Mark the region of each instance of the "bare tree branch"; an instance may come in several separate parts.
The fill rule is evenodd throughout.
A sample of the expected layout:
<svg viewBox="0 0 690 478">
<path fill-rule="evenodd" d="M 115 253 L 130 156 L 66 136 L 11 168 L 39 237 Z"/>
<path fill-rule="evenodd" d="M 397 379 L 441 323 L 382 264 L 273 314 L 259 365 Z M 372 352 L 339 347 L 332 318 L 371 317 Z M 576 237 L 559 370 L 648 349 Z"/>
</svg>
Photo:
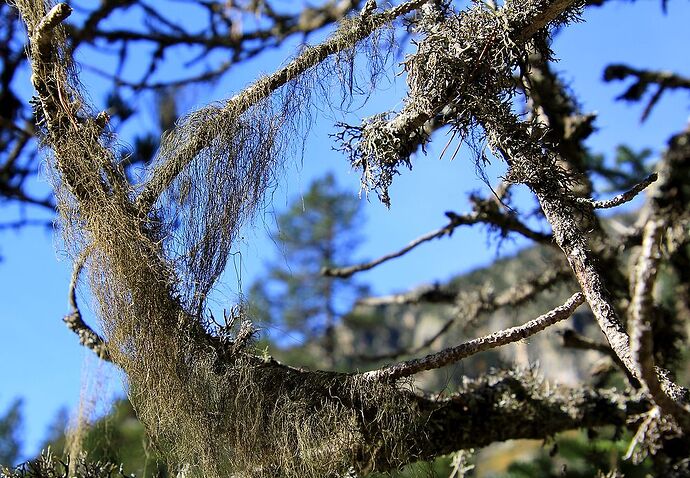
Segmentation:
<svg viewBox="0 0 690 478">
<path fill-rule="evenodd" d="M 651 184 L 658 179 L 658 174 L 653 173 L 629 190 L 614 197 L 608 200 L 601 200 L 597 201 L 586 198 L 577 198 L 577 201 L 582 204 L 589 204 L 595 209 L 604 209 L 616 207 L 630 201 Z"/>
<path fill-rule="evenodd" d="M 450 364 L 483 351 L 501 346 L 527 338 L 562 320 L 569 318 L 572 314 L 584 301 L 584 295 L 579 292 L 572 296 L 561 306 L 520 326 L 509 328 L 484 337 L 478 338 L 454 347 L 420 358 L 389 365 L 377 370 L 363 373 L 363 377 L 369 380 L 394 380 L 410 376 L 422 371 L 434 369 Z"/>
<path fill-rule="evenodd" d="M 475 207 L 472 213 L 460 215 L 450 211 L 445 213 L 450 220 L 446 226 L 430 232 L 414 240 L 398 251 L 387 254 L 372 261 L 356 265 L 339 268 L 322 268 L 321 274 L 332 277 L 347 278 L 358 272 L 369 270 L 385 262 L 402 256 L 423 243 L 446 236 L 450 237 L 456 228 L 460 226 L 483 223 L 498 227 L 505 233 L 510 231 L 517 232 L 528 238 L 540 243 L 551 244 L 551 236 L 531 229 L 518 220 L 514 215 L 500 212 L 493 200 L 487 200 L 475 199 Z"/>
<path fill-rule="evenodd" d="M 376 297 L 363 298 L 357 301 L 357 305 L 373 306 L 401 304 L 409 305 L 422 303 L 437 304 L 466 304 L 470 302 L 476 305 L 467 308 L 478 309 L 472 316 L 480 313 L 489 312 L 507 306 L 518 306 L 531 299 L 537 294 L 546 290 L 553 285 L 571 277 L 571 271 L 561 268 L 555 268 L 504 291 L 495 297 L 487 297 L 481 293 L 458 291 L 436 285 L 424 287 L 405 293 Z"/>
<path fill-rule="evenodd" d="M 458 298 L 458 292 L 437 284 L 429 286 L 422 286 L 411 291 L 404 293 L 372 297 L 366 297 L 358 300 L 356 305 L 369 306 L 373 307 L 391 305 L 410 305 L 423 303 L 432 304 L 451 304 Z"/>
<path fill-rule="evenodd" d="M 268 1 L 253 9 L 250 5 L 232 4 L 221 2 L 200 2 L 193 6 L 207 9 L 208 23 L 198 31 L 190 31 L 168 20 L 160 11 L 140 2 L 132 2 L 129 7 L 138 7 L 149 17 L 155 17 L 157 21 L 143 31 L 125 26 L 121 28 L 108 28 L 100 26 L 101 21 L 123 5 L 107 4 L 93 11 L 81 28 L 72 28 L 71 32 L 76 45 L 95 39 L 125 48 L 133 44 L 151 44 L 157 53 L 150 59 L 150 65 L 143 77 L 134 81 L 123 78 L 119 72 L 112 74 L 97 69 L 101 75 L 114 81 L 116 86 L 126 86 L 135 90 L 154 89 L 211 81 L 217 79 L 239 63 L 246 61 L 270 49 L 281 46 L 286 39 L 300 34 L 304 40 L 315 32 L 344 18 L 350 12 L 359 8 L 360 0 L 327 1 L 320 5 L 308 5 L 296 12 L 287 14 L 275 12 Z M 174 80 L 151 81 L 151 77 L 157 68 L 157 58 L 189 47 L 201 51 L 195 62 L 220 52 L 228 58 L 217 66 L 197 75 L 184 76 Z M 260 19 L 255 27 L 245 28 L 241 26 L 243 17 Z M 160 10 L 167 8 L 162 4 Z"/>
<path fill-rule="evenodd" d="M 424 302 L 439 303 L 451 303 L 455 302 L 456 310 L 453 317 L 447 320 L 436 333 L 415 348 L 403 348 L 387 353 L 372 355 L 357 355 L 358 359 L 372 362 L 385 359 L 395 359 L 404 355 L 415 355 L 432 345 L 456 323 L 461 320 L 466 324 L 470 324 L 482 313 L 491 313 L 499 309 L 507 307 L 517 307 L 533 299 L 536 295 L 546 291 L 555 284 L 572 277 L 569 270 L 562 269 L 550 270 L 538 277 L 504 291 L 496 297 L 487 298 L 482 295 L 466 294 L 462 292 L 453 294 L 445 293 L 438 293 L 435 289 L 427 290 L 415 298 L 407 297 L 403 294 L 397 296 L 387 296 L 396 304 L 408 304 Z M 363 305 L 384 305 L 386 297 L 375 297 L 368 299 L 362 299 L 356 303 Z M 469 314 L 458 314 L 458 309 L 465 312 L 469 310 Z M 406 303 L 405 299 L 412 299 Z M 428 301 L 431 296 L 433 301 Z"/>
<path fill-rule="evenodd" d="M 633 68 L 622 64 L 609 65 L 605 70 L 604 75 L 604 81 L 624 80 L 630 77 L 634 78 L 632 85 L 622 94 L 617 99 L 629 101 L 640 101 L 651 85 L 656 85 L 657 89 L 648 100 L 641 117 L 641 121 L 645 121 L 662 96 L 667 90 L 678 89 L 690 89 L 690 79 L 668 71 L 653 71 Z"/>
<path fill-rule="evenodd" d="M 637 262 L 635 286 L 632 300 L 630 328 L 631 344 L 634 359 L 638 366 L 640 379 L 646 386 L 654 401 L 661 409 L 665 413 L 674 417 L 686 434 L 690 431 L 690 410 L 668 396 L 662 387 L 654 361 L 654 346 L 652 333 L 653 325 L 652 318 L 654 314 L 653 289 L 658 270 L 659 254 L 659 244 L 664 224 L 663 220 L 657 219 L 649 222 L 645 228 L 641 254 Z"/>
<path fill-rule="evenodd" d="M 510 288 L 504 291 L 495 297 L 486 297 L 480 292 L 476 294 L 472 293 L 441 291 L 436 287 L 416 292 L 394 296 L 367 298 L 358 301 L 358 305 L 372 306 L 396 304 L 439 303 L 455 303 L 455 310 L 453 316 L 442 325 L 437 332 L 428 338 L 419 346 L 412 348 L 403 348 L 387 353 L 372 355 L 360 355 L 356 358 L 367 361 L 376 361 L 384 359 L 395 359 L 405 355 L 414 355 L 431 346 L 437 340 L 451 329 L 452 325 L 460 321 L 466 324 L 472 324 L 481 313 L 491 313 L 499 309 L 507 307 L 516 308 L 535 298 L 537 294 L 544 292 L 554 285 L 572 277 L 570 270 L 564 269 L 549 270 L 542 275 Z"/>
<path fill-rule="evenodd" d="M 66 315 L 63 319 L 67 327 L 79 337 L 80 344 L 91 350 L 103 360 L 111 361 L 106 341 L 97 333 L 84 322 L 77 301 L 76 293 L 79 277 L 85 265 L 89 252 L 87 248 L 75 261 L 69 288 L 69 303 L 71 310 L 70 314 Z"/>
<path fill-rule="evenodd" d="M 561 335 L 563 347 L 582 350 L 593 350 L 601 353 L 611 358 L 611 359 L 625 375 L 630 385 L 637 389 L 641 386 L 639 381 L 626 367 L 608 344 L 596 341 L 582 335 L 571 329 L 564 329 Z"/>
</svg>

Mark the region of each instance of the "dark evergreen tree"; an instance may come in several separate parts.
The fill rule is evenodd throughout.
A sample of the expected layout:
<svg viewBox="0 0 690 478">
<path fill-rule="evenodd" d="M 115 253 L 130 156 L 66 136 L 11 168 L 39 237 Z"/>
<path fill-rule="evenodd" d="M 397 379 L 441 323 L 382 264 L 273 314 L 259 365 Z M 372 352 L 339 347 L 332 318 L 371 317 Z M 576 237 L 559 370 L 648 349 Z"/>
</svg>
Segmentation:
<svg viewBox="0 0 690 478">
<path fill-rule="evenodd" d="M 264 276 L 255 281 L 250 290 L 250 300 L 255 318 L 269 327 L 275 327 L 276 333 L 272 337 L 281 342 L 280 331 L 287 332 L 288 341 L 318 339 L 325 359 L 332 366 L 335 362 L 335 345 L 334 328 L 339 317 L 348 311 L 357 297 L 365 293 L 366 288 L 349 279 L 340 279 L 322 275 L 321 270 L 353 262 L 355 249 L 360 244 L 363 215 L 360 202 L 352 193 L 339 187 L 333 175 L 329 174 L 312 182 L 305 194 L 295 199 L 284 212 L 278 214 L 272 236 L 277 247 L 277 258 L 270 262 Z"/>
<path fill-rule="evenodd" d="M 22 424 L 22 412 L 21 414 L 22 403 L 21 399 L 15 399 L 0 418 L 0 466 L 11 466 L 15 465 L 20 456 L 21 444 L 21 440 L 20 436 Z"/>
</svg>

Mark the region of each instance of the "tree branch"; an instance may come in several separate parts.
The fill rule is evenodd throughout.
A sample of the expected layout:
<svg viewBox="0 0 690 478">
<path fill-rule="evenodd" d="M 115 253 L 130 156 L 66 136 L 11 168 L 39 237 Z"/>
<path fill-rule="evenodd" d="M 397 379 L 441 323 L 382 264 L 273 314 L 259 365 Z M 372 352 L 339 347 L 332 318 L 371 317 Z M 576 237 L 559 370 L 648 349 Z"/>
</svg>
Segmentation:
<svg viewBox="0 0 690 478">
<path fill-rule="evenodd" d="M 84 267 L 89 251 L 87 248 L 79 255 L 75 261 L 69 288 L 69 303 L 71 310 L 70 314 L 66 315 L 63 319 L 67 327 L 79 337 L 80 344 L 93 351 L 100 358 L 107 361 L 111 361 L 107 343 L 104 339 L 84 322 L 77 302 L 76 291 L 78 283 L 79 277 Z"/>
<path fill-rule="evenodd" d="M 53 30 L 69 17 L 72 12 L 71 7 L 64 3 L 59 3 L 54 6 L 36 26 L 33 32 L 30 32 L 32 38 L 32 42 L 35 47 L 44 54 L 50 51 L 53 38 Z"/>
<path fill-rule="evenodd" d="M 483 447 L 493 442 L 519 438 L 534 438 L 549 437 L 566 429 L 590 428 L 601 420 L 620 426 L 625 426 L 627 417 L 635 411 L 643 412 L 648 403 L 644 398 L 626 397 L 611 391 L 595 391 L 585 387 L 574 389 L 551 387 L 543 383 L 535 391 L 533 379 L 517 376 L 513 374 L 495 375 L 466 383 L 461 392 L 431 405 L 430 421 L 426 430 L 428 442 L 435 449 L 433 454 L 426 450 L 420 453 L 419 459 L 428 459 L 438 455 L 462 449 Z M 493 440 L 487 440 L 488 435 L 493 435 Z M 616 410 L 615 403 L 622 407 Z"/>
<path fill-rule="evenodd" d="M 365 361 L 376 361 L 384 359 L 395 359 L 405 355 L 414 355 L 431 346 L 434 342 L 451 329 L 452 325 L 461 320 L 468 325 L 474 322 L 481 313 L 491 313 L 501 308 L 509 307 L 516 308 L 531 300 L 538 294 L 544 292 L 554 285 L 572 277 L 570 270 L 564 269 L 550 270 L 539 276 L 504 291 L 495 297 L 486 297 L 480 292 L 475 294 L 459 292 L 441 291 L 437 286 L 417 292 L 392 296 L 364 299 L 358 301 L 357 305 L 373 306 L 395 304 L 438 303 L 455 303 L 455 311 L 452 318 L 448 319 L 435 334 L 431 336 L 418 346 L 413 348 L 403 348 L 387 353 L 375 355 L 361 355 L 356 357 Z"/>
<path fill-rule="evenodd" d="M 567 348 L 582 350 L 593 350 L 601 353 L 611 358 L 611 359 L 625 375 L 630 385 L 637 389 L 641 386 L 639 380 L 629 371 L 625 365 L 607 343 L 598 342 L 582 335 L 571 329 L 566 329 L 561 333 L 562 345 Z"/>
<path fill-rule="evenodd" d="M 584 295 L 579 292 L 572 296 L 561 306 L 523 325 L 506 329 L 484 337 L 478 338 L 454 347 L 421 358 L 389 365 L 380 369 L 363 373 L 364 378 L 370 380 L 394 380 L 410 376 L 422 371 L 436 369 L 484 351 L 518 341 L 533 335 L 558 322 L 569 318 L 572 314 L 584 301 Z"/>
<path fill-rule="evenodd" d="M 612 64 L 605 69 L 604 76 L 604 80 L 608 82 L 616 80 L 623 80 L 629 77 L 635 78 L 631 86 L 622 94 L 617 98 L 626 101 L 636 101 L 641 100 L 651 85 L 657 85 L 657 90 L 652 95 L 645 107 L 640 121 L 645 121 L 649 116 L 655 105 L 657 104 L 664 92 L 670 89 L 690 89 L 690 79 L 667 71 L 653 71 L 633 68 L 622 64 Z"/>
<path fill-rule="evenodd" d="M 658 376 L 659 372 L 655 366 L 652 316 L 654 316 L 653 289 L 656 278 L 660 256 L 659 243 L 665 222 L 661 219 L 656 219 L 649 222 L 645 228 L 641 253 L 637 263 L 635 287 L 632 299 L 631 319 L 629 324 L 633 357 L 639 368 L 639 375 L 655 402 L 664 413 L 674 417 L 685 433 L 690 432 L 690 411 L 681 404 L 671 398 L 664 390 Z"/>
<path fill-rule="evenodd" d="M 627 191 L 616 196 L 608 200 L 601 200 L 597 201 L 587 198 L 577 198 L 577 201 L 581 204 L 591 205 L 592 208 L 597 209 L 602 209 L 613 208 L 623 204 L 632 200 L 641 192 L 658 179 L 658 175 L 656 173 L 652 173 L 646 178 Z"/>
<path fill-rule="evenodd" d="M 490 110 L 500 100 L 492 95 L 503 98 L 513 90 L 515 82 L 512 74 L 524 52 L 518 50 L 535 33 L 580 4 L 580 0 L 542 0 L 534 2 L 520 1 L 506 2 L 500 9 L 490 9 L 479 4 L 461 14 L 453 12 L 446 15 L 444 28 L 438 29 L 438 19 L 445 13 L 429 14 L 429 32 L 420 21 L 420 32 L 427 37 L 419 43 L 418 51 L 405 62 L 409 92 L 402 111 L 376 115 L 366 119 L 360 126 L 347 126 L 338 136 L 341 142 L 341 150 L 348 154 L 351 164 L 362 171 L 362 187 L 367 190 L 376 190 L 385 205 L 390 206 L 388 188 L 401 167 L 411 167 L 410 156 L 429 140 L 428 123 L 447 107 L 456 113 L 446 118 L 445 122 L 455 127 L 462 138 L 466 138 L 477 109 Z M 436 68 L 427 68 L 430 61 L 434 62 Z"/>
<path fill-rule="evenodd" d="M 517 232 L 528 238 L 540 243 L 551 244 L 551 235 L 535 231 L 529 228 L 512 215 L 501 213 L 493 200 L 485 200 L 474 198 L 475 206 L 473 213 L 459 215 L 450 211 L 445 213 L 450 220 L 446 226 L 430 232 L 414 240 L 401 249 L 392 253 L 387 254 L 372 261 L 356 265 L 339 268 L 324 267 L 321 271 L 324 276 L 343 278 L 348 278 L 356 273 L 369 270 L 385 262 L 402 256 L 423 243 L 447 236 L 451 236 L 456 228 L 460 226 L 483 223 L 499 227 L 505 234 L 509 231 Z"/>
<path fill-rule="evenodd" d="M 284 85 L 320 63 L 330 56 L 353 46 L 379 28 L 414 10 L 428 0 L 409 0 L 384 12 L 353 18 L 347 32 L 338 31 L 326 41 L 316 46 L 307 49 L 283 68 L 259 80 L 239 94 L 226 102 L 225 109 L 235 115 L 240 115 Z M 203 132 L 199 132 L 194 140 L 180 147 L 180 151 L 154 170 L 151 179 L 146 185 L 136 201 L 139 211 L 146 215 L 160 195 L 186 167 L 201 149 L 205 147 L 211 139 Z"/>
<path fill-rule="evenodd" d="M 99 23 L 121 5 L 113 4 L 103 6 L 93 12 L 81 28 L 73 28 L 71 32 L 76 46 L 82 42 L 97 39 L 113 44 L 120 44 L 123 48 L 132 43 L 150 43 L 160 57 L 169 55 L 172 49 L 194 48 L 203 50 L 198 57 L 189 62 L 185 66 L 207 58 L 218 51 L 228 56 L 218 67 L 199 75 L 187 76 L 175 80 L 154 82 L 149 81 L 157 66 L 154 57 L 151 66 L 142 79 L 135 81 L 126 80 L 118 73 L 112 74 L 99 70 L 99 74 L 113 80 L 116 86 L 127 86 L 134 90 L 153 89 L 210 81 L 218 78 L 239 63 L 246 61 L 269 49 L 281 46 L 288 37 L 300 35 L 305 39 L 317 31 L 342 19 L 350 12 L 358 8 L 362 1 L 356 0 L 330 1 L 318 6 L 306 6 L 295 13 L 281 14 L 274 12 L 266 1 L 257 9 L 237 3 L 231 6 L 218 2 L 196 2 L 198 7 L 207 9 L 208 24 L 194 33 L 171 22 L 157 10 L 143 3 L 134 1 L 128 7 L 138 6 L 146 16 L 154 16 L 165 28 L 156 25 L 150 26 L 143 31 L 131 28 L 101 28 Z M 234 13 L 239 17 L 246 15 L 259 19 L 256 27 L 249 29 L 237 28 L 242 18 L 232 18 Z M 228 16 L 228 9 L 233 12 Z"/>
</svg>

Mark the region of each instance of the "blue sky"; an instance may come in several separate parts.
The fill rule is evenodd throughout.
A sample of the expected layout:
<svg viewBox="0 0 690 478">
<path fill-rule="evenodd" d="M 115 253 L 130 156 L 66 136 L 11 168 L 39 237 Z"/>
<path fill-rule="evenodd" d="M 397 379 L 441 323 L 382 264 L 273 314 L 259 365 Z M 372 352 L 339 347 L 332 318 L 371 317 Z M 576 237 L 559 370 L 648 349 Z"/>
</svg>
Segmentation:
<svg viewBox="0 0 690 478">
<path fill-rule="evenodd" d="M 60 319 L 67 311 L 67 289 L 71 265 L 51 231 L 30 228 L 17 232 L 4 232 L 0 237 L 0 295 L 3 305 L 0 314 L 0 411 L 15 397 L 25 398 L 25 456 L 33 455 L 59 407 L 77 408 L 82 392 L 82 377 L 98 384 L 87 388 L 86 395 L 98 398 L 104 410 L 110 397 L 122 390 L 118 372 L 101 365 L 79 346 L 76 337 L 64 327 Z M 690 14 L 690 3 L 686 0 L 670 0 L 666 17 L 662 14 L 659 0 L 612 1 L 602 8 L 591 8 L 585 14 L 585 23 L 572 25 L 557 36 L 554 49 L 560 60 L 556 67 L 581 101 L 583 112 L 598 111 L 597 131 L 588 142 L 592 150 L 610 155 L 621 142 L 635 149 L 650 147 L 658 156 L 669 136 L 684 127 L 689 117 L 687 92 L 668 93 L 645 124 L 640 124 L 641 107 L 613 101 L 624 90 L 621 84 L 602 84 L 603 67 L 615 61 L 638 67 L 669 69 L 690 76 L 690 64 L 686 47 L 690 42 L 690 31 L 685 27 Z M 373 194 L 366 203 L 363 228 L 366 241 L 359 254 L 364 258 L 372 258 L 397 249 L 416 237 L 445 224 L 444 211 L 453 210 L 460 213 L 468 211 L 467 192 L 485 189 L 463 148 L 453 161 L 438 158 L 446 139 L 440 138 L 427 155 L 415 159 L 413 172 L 402 172 L 391 189 L 392 209 L 386 209 Z M 427 244 L 403 258 L 360 275 L 379 294 L 408 289 L 425 282 L 442 281 L 464 271 L 490 263 L 499 253 L 481 230 L 462 229 L 449 238 Z M 278 211 L 307 188 L 310 180 L 334 170 L 341 184 L 358 194 L 359 178 L 339 153 L 332 151 L 328 136 L 333 120 L 327 114 L 309 135 L 303 159 L 296 157 L 276 191 L 272 207 Z M 209 100 L 229 97 L 262 72 L 270 72 L 296 49 L 295 41 L 282 50 L 270 52 L 232 72 L 215 87 L 187 91 L 187 108 L 199 107 Z M 264 232 L 273 224 L 269 214 L 257 220 L 254 230 L 248 230 L 240 249 L 242 283 L 247 287 L 274 249 Z M 405 85 L 391 84 L 369 106 L 356 114 L 397 108 Z M 237 278 L 227 277 L 213 300 L 218 308 L 227 307 L 237 292 Z M 101 79 L 85 70 L 83 80 L 94 101 L 102 101 Z M 150 128 L 153 113 L 144 115 L 123 132 L 125 137 L 136 128 Z M 509 254 L 524 243 L 506 242 L 499 254 Z M 85 52 L 82 59 L 88 62 L 102 61 L 94 52 Z M 488 169 L 489 176 L 495 178 L 503 171 L 498 165 Z M 0 215 L 13 214 L 3 209 Z"/>
</svg>

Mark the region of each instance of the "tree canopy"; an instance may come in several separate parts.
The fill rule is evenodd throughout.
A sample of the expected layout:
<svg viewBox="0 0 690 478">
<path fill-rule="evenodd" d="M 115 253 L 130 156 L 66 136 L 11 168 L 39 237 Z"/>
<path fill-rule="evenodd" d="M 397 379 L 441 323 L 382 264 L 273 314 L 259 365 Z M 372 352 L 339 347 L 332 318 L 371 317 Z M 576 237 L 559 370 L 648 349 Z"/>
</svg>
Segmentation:
<svg viewBox="0 0 690 478">
<path fill-rule="evenodd" d="M 670 141 L 654 172 L 645 177 L 644 159 L 621 149 L 623 169 L 618 172 L 591 155 L 583 142 L 593 131 L 594 115 L 581 112 L 576 99 L 552 70 L 551 33 L 579 19 L 581 11 L 595 3 L 578 0 L 518 0 L 475 3 L 464 9 L 445 1 L 409 0 L 387 7 L 368 0 L 357 13 L 344 17 L 326 41 L 304 48 L 290 62 L 225 101 L 204 106 L 179 120 L 160 140 L 160 147 L 140 180 L 127 173 L 128 157 L 122 155 L 107 113 L 94 111 L 82 91 L 73 52 L 81 37 L 64 24 L 73 11 L 68 4 L 45 5 L 41 0 L 15 1 L 28 31 L 37 136 L 51 151 L 50 163 L 64 242 L 76 261 L 71 290 L 73 313 L 65 320 L 88 348 L 120 367 L 127 378 L 129 397 L 148 434 L 182 476 L 348 476 L 391 471 L 415 462 L 514 438 L 546 438 L 564 430 L 612 426 L 635 431 L 628 455 L 638 462 L 653 454 L 657 474 L 688 475 L 689 393 L 674 373 L 686 344 L 690 305 L 688 188 L 690 131 L 683 127 Z M 570 287 L 562 303 L 514 326 L 425 353 L 435 340 L 373 368 L 351 372 L 300 368 L 278 361 L 252 347 L 257 332 L 246 305 L 240 302 L 221 325 L 207 314 L 208 297 L 225 269 L 242 227 L 256 217 L 285 161 L 299 149 L 299 137 L 313 110 L 328 100 L 333 85 L 346 96 L 353 93 L 354 58 L 366 57 L 373 93 L 388 58 L 390 31 L 397 29 L 410 36 L 412 48 L 402 66 L 408 87 L 399 109 L 371 115 L 358 124 L 341 124 L 334 144 L 361 175 L 362 189 L 394 208 L 390 185 L 414 166 L 414 156 L 445 131 L 474 152 L 476 166 L 502 160 L 508 169 L 500 185 L 484 196 L 474 195 L 471 212 L 447 212 L 448 224 L 381 258 L 355 265 L 325 264 L 324 275 L 343 279 L 407 253 L 418 245 L 449 234 L 461 226 L 485 225 L 503 235 L 519 234 L 550 250 L 551 266 L 542 274 L 521 280 L 503 294 L 474 298 L 433 288 L 383 299 L 379 302 L 447 301 L 462 311 L 509 307 L 536 297 L 556 282 Z M 412 381 L 415 376 L 527 338 L 570 317 L 586 303 L 601 334 L 600 342 L 571 331 L 563 336 L 565 346 L 607 354 L 628 387 L 614 390 L 595 383 L 570 388 L 550 383 L 531 370 L 496 370 L 462 382 L 452 394 L 419 393 Z M 617 65 L 606 70 L 607 80 L 633 79 L 623 99 L 640 101 L 649 87 L 658 88 L 645 108 L 645 117 L 665 91 L 689 85 L 680 76 Z M 83 321 L 73 292 L 81 278 L 87 279 L 104 332 L 99 335 Z M 611 231 L 599 212 L 627 203 L 646 189 L 646 201 L 627 225 Z M 519 184 L 527 189 L 538 208 L 536 223 L 512 206 L 511 191 Z M 617 195 L 605 200 L 597 199 L 595 174 L 609 178 Z M 294 240 L 307 229 L 300 225 L 289 232 Z M 126 39 L 139 33 L 118 32 L 113 38 Z M 157 32 L 157 41 L 167 46 L 165 34 Z M 199 41 L 214 47 L 205 35 Z"/>
</svg>

